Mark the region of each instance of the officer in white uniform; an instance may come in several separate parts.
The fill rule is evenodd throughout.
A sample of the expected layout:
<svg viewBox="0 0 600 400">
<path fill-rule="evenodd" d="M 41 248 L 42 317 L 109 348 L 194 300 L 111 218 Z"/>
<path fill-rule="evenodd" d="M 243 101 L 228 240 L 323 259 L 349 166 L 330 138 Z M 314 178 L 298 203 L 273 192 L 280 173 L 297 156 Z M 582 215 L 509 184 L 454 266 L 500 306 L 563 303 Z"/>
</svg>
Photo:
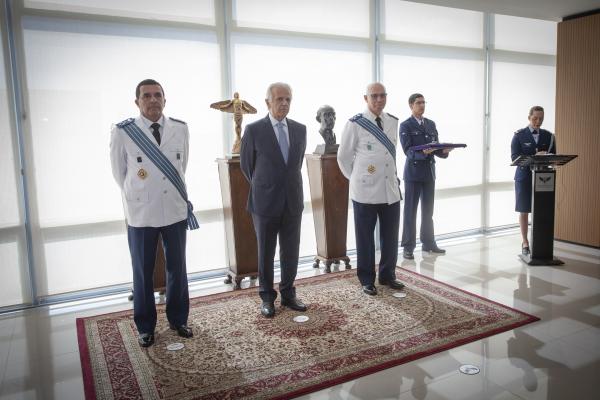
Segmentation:
<svg viewBox="0 0 600 400">
<path fill-rule="evenodd" d="M 350 182 L 350 194 L 353 204 L 357 253 L 357 275 L 365 293 L 376 296 L 375 277 L 375 248 L 374 233 L 377 220 L 379 217 L 380 228 L 381 258 L 379 264 L 379 283 L 400 290 L 405 286 L 396 278 L 395 272 L 398 252 L 398 242 L 400 203 L 401 197 L 396 169 L 395 150 L 397 139 L 398 119 L 390 114 L 383 112 L 387 98 L 385 87 L 380 83 L 371 83 L 367 88 L 364 98 L 368 109 L 349 120 L 344 128 L 338 152 L 338 163 L 341 171 Z"/>
<path fill-rule="evenodd" d="M 193 332 L 187 325 L 189 310 L 189 299 L 185 256 L 188 204 L 171 181 L 128 135 L 125 130 L 130 124 L 134 124 L 166 157 L 176 170 L 183 182 L 188 159 L 189 135 L 187 125 L 182 121 L 165 117 L 162 112 L 165 104 L 163 87 L 155 80 L 147 79 L 137 84 L 135 104 L 140 108 L 140 116 L 126 120 L 114 126 L 111 135 L 110 150 L 112 173 L 122 192 L 122 197 L 128 228 L 128 239 L 133 268 L 134 320 L 139 333 L 138 343 L 144 348 L 153 344 L 157 317 L 154 298 L 153 274 L 158 237 L 162 236 L 165 252 L 167 276 L 166 312 L 170 327 L 183 337 L 193 337 Z"/>
</svg>

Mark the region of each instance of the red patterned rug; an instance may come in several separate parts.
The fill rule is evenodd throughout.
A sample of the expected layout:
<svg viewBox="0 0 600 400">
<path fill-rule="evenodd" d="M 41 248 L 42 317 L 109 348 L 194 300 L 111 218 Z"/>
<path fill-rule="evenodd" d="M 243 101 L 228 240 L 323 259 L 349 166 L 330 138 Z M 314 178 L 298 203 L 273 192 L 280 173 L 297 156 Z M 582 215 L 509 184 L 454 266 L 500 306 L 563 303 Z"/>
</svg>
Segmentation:
<svg viewBox="0 0 600 400">
<path fill-rule="evenodd" d="M 407 285 L 405 298 L 394 297 L 395 290 L 379 286 L 379 296 L 363 295 L 354 270 L 339 272 L 296 281 L 298 295 L 310 308 L 303 314 L 278 306 L 275 318 L 266 320 L 259 313 L 260 302 L 256 288 L 218 294 L 192 299 L 189 323 L 194 329 L 194 339 L 181 339 L 168 329 L 163 306 L 158 307 L 159 319 L 155 344 L 147 349 L 139 348 L 131 311 L 78 319 L 77 328 L 86 399 L 286 399 L 311 392 L 508 330 L 538 320 L 537 318 L 398 267 L 397 276 Z M 166 348 L 172 343 L 183 343 L 184 349 L 173 351 Z M 293 318 L 301 315 L 309 318 L 306 322 L 296 322 Z"/>
</svg>

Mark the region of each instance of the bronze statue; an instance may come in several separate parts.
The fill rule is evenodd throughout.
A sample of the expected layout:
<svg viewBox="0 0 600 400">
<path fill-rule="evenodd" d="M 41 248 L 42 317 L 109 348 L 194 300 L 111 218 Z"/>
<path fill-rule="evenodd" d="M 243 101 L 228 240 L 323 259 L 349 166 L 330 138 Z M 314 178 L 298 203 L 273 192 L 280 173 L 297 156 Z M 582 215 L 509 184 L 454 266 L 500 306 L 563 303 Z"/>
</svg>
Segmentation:
<svg viewBox="0 0 600 400">
<path fill-rule="evenodd" d="M 338 145 L 336 143 L 336 137 L 333 129 L 336 119 L 336 114 L 334 108 L 328 105 L 322 105 L 317 111 L 316 119 L 321 125 L 319 131 L 325 142 L 325 144 L 318 145 L 314 153 L 320 154 L 335 153 L 337 152 Z"/>
<path fill-rule="evenodd" d="M 239 99 L 239 94 L 235 91 L 233 99 L 212 103 L 209 107 L 225 112 L 234 113 L 235 131 L 236 138 L 233 145 L 232 154 L 239 155 L 241 144 L 241 127 L 243 116 L 243 114 L 254 114 L 258 111 L 246 101 Z"/>
</svg>

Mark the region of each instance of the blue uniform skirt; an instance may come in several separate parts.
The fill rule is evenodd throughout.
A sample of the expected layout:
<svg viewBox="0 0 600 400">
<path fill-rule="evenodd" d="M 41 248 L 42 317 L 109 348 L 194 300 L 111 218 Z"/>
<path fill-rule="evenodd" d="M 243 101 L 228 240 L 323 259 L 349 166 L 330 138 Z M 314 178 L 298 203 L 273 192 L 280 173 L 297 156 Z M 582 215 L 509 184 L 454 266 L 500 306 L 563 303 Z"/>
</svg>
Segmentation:
<svg viewBox="0 0 600 400">
<path fill-rule="evenodd" d="M 532 183 L 530 179 L 519 181 L 515 181 L 515 188 L 516 202 L 515 211 L 525 213 L 530 213 L 532 205 Z"/>
</svg>

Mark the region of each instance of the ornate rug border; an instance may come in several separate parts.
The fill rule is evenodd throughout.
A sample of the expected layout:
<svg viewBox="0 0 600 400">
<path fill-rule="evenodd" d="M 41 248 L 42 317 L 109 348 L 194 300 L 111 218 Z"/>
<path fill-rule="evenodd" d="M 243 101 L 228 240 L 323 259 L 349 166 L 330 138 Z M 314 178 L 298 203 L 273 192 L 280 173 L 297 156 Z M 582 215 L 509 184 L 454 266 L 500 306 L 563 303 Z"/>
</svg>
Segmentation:
<svg viewBox="0 0 600 400">
<path fill-rule="evenodd" d="M 85 319 L 90 318 L 90 317 L 76 318 L 76 323 L 77 335 L 81 365 L 85 399 L 88 400 L 97 400 L 93 379 L 93 373 L 91 363 L 91 359 L 85 331 Z"/>
</svg>

